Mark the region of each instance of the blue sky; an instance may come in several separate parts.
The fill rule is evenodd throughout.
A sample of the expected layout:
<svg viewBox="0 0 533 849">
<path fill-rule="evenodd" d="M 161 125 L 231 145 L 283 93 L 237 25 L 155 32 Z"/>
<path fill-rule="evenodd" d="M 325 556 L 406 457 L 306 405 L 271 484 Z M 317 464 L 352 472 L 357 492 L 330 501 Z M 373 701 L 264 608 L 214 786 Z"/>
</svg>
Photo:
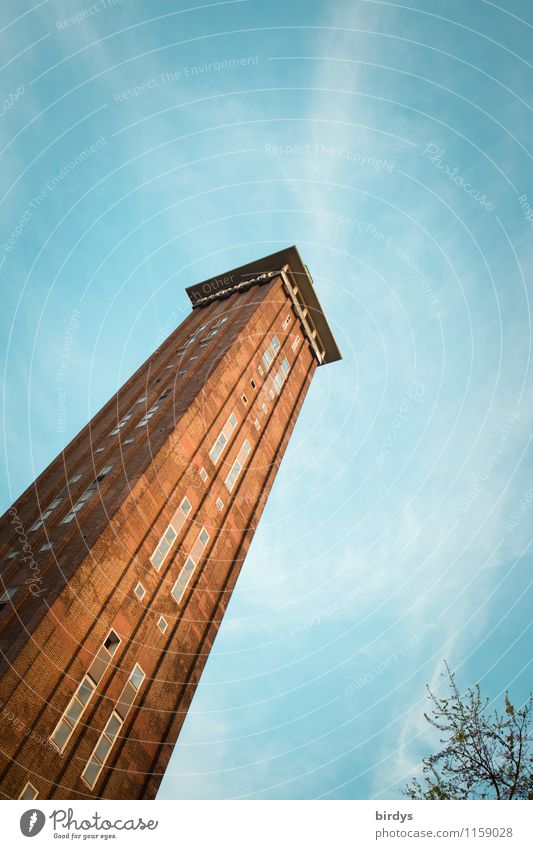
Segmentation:
<svg viewBox="0 0 533 849">
<path fill-rule="evenodd" d="M 2 502 L 5 509 L 189 311 L 183 286 L 294 242 L 308 264 L 345 359 L 317 373 L 161 789 L 160 798 L 398 798 L 400 788 L 436 742 L 422 719 L 426 681 L 437 685 L 445 657 L 464 687 L 476 681 L 499 703 L 506 687 L 519 702 L 531 688 L 531 520 L 533 512 L 531 429 L 531 290 L 533 181 L 531 164 L 532 10 L 526 0 L 420 2 L 237 2 L 206 4 L 25 1 L 0 11 L 3 65 L 0 125 L 2 161 L 0 267 L 3 280 L 2 351 L 4 364 Z"/>
</svg>

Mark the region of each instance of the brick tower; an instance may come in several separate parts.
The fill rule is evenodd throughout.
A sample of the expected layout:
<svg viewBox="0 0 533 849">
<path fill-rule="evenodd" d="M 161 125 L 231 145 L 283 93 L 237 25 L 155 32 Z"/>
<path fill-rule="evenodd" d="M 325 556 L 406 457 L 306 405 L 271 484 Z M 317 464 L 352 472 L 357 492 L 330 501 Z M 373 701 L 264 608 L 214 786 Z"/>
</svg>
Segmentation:
<svg viewBox="0 0 533 849">
<path fill-rule="evenodd" d="M 22 495 L 1 519 L 0 556 L 0 790 L 3 798 L 81 799 L 86 798 L 154 798 L 239 574 L 256 527 L 316 367 L 340 359 L 339 351 L 318 301 L 311 278 L 294 246 L 188 288 L 193 311 Z"/>
</svg>

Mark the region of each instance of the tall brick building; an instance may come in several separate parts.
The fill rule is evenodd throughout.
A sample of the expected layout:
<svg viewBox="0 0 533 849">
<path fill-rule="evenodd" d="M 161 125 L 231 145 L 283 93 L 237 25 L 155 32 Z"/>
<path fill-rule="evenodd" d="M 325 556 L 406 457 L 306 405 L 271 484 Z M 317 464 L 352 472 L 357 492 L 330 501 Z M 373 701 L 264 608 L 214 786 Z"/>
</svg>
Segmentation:
<svg viewBox="0 0 533 849">
<path fill-rule="evenodd" d="M 154 798 L 229 600 L 316 367 L 341 357 L 298 251 L 294 246 L 186 289 L 193 306 L 192 312 L 1 518 L 0 654 L 0 788 L 3 798 Z"/>
</svg>

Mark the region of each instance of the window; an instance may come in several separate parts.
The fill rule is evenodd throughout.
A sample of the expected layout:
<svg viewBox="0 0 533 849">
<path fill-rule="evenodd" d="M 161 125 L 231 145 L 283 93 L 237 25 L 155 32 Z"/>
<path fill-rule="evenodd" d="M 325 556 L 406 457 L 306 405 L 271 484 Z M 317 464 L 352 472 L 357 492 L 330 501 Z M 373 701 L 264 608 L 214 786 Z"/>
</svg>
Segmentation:
<svg viewBox="0 0 533 849">
<path fill-rule="evenodd" d="M 97 781 L 114 743 L 123 725 L 125 719 L 136 697 L 145 677 L 145 673 L 138 664 L 136 664 L 126 683 L 111 715 L 94 749 L 82 774 L 82 779 L 89 787 L 93 788 Z"/>
<path fill-rule="evenodd" d="M 202 467 L 200 471 L 200 476 L 203 482 L 206 482 L 208 478 L 208 475 L 205 469 L 205 468 Z"/>
<path fill-rule="evenodd" d="M 241 399 L 243 403 L 245 406 L 248 404 L 248 400 L 246 395 L 244 393 L 241 397 Z"/>
<path fill-rule="evenodd" d="M 113 629 L 107 637 L 90 666 L 86 674 L 68 704 L 56 727 L 49 738 L 60 752 L 64 750 L 74 730 L 105 672 L 120 643 L 120 638 Z"/>
<path fill-rule="evenodd" d="M 262 377 L 264 373 L 264 372 L 262 367 L 260 366 L 257 367 L 258 372 Z"/>
<path fill-rule="evenodd" d="M 274 335 L 271 340 L 270 343 L 263 354 L 261 358 L 263 364 L 266 372 L 269 369 L 278 351 L 280 346 L 278 338 Z"/>
<path fill-rule="evenodd" d="M 108 651 L 112 658 L 115 653 L 120 643 L 120 637 L 112 630 L 106 639 L 103 644 L 104 648 Z"/>
<path fill-rule="evenodd" d="M 131 675 L 130 673 L 129 682 L 133 685 L 134 689 L 138 691 L 144 679 L 145 675 L 143 671 L 140 666 L 136 664 L 133 669 Z"/>
<path fill-rule="evenodd" d="M 274 393 L 273 389 L 269 389 L 269 393 L 268 393 L 270 398 L 273 399 L 274 397 Z"/>
<path fill-rule="evenodd" d="M 163 634 L 167 630 L 168 624 L 166 620 L 163 616 L 160 616 L 157 623 L 157 626 Z"/>
<path fill-rule="evenodd" d="M 258 419 L 255 419 L 254 424 L 256 430 L 260 430 L 260 424 Z"/>
<path fill-rule="evenodd" d="M 134 414 L 138 405 L 146 401 L 146 397 L 147 396 L 143 395 L 135 401 L 124 417 L 120 420 L 117 426 L 111 431 L 110 436 L 118 434 L 123 427 L 124 427 Z"/>
<path fill-rule="evenodd" d="M 266 404 L 262 404 L 262 412 L 265 414 L 267 414 L 268 410 L 268 406 Z"/>
<path fill-rule="evenodd" d="M 39 550 L 42 551 L 44 551 L 49 550 L 53 548 L 53 543 L 52 543 L 49 542 L 42 545 Z"/>
<path fill-rule="evenodd" d="M 62 752 L 71 736 L 96 688 L 94 683 L 86 676 L 82 681 L 68 705 L 62 717 L 56 727 L 50 738 L 57 748 Z"/>
<path fill-rule="evenodd" d="M 7 560 L 11 559 L 17 556 L 17 551 L 11 551 L 10 553 L 6 555 L 4 559 Z"/>
<path fill-rule="evenodd" d="M 267 348 L 262 356 L 262 361 L 266 370 L 267 372 L 273 360 L 270 350 Z"/>
<path fill-rule="evenodd" d="M 251 378 L 250 383 L 252 390 L 255 390 L 257 385 L 255 380 Z"/>
<path fill-rule="evenodd" d="M 129 439 L 125 439 L 123 444 L 129 444 L 134 442 L 134 438 L 127 438 Z"/>
<path fill-rule="evenodd" d="M 224 506 L 224 503 L 220 497 L 216 499 L 216 505 L 219 511 L 222 511 Z"/>
<path fill-rule="evenodd" d="M 18 798 L 24 800 L 32 800 L 37 798 L 38 792 L 36 788 L 29 782 L 27 782 Z"/>
<path fill-rule="evenodd" d="M 280 367 L 274 376 L 274 388 L 277 394 L 279 394 L 284 383 L 290 368 L 288 361 L 285 357 L 281 363 Z M 273 397 L 272 389 L 269 393 L 272 393 L 271 397 Z"/>
<path fill-rule="evenodd" d="M 236 427 L 238 422 L 236 416 L 232 413 L 229 417 L 223 429 L 217 438 L 209 453 L 209 455 L 213 463 L 216 464 L 222 453 L 233 431 Z"/>
<path fill-rule="evenodd" d="M 167 388 L 158 398 L 156 402 L 152 406 L 137 425 L 137 428 L 141 427 L 147 424 L 147 423 L 159 408 L 163 400 L 165 400 L 171 392 L 171 388 Z"/>
<path fill-rule="evenodd" d="M 285 329 L 287 328 L 291 320 L 291 316 L 289 315 L 288 314 L 284 321 L 282 326 L 284 330 Z"/>
<path fill-rule="evenodd" d="M 297 335 L 294 339 L 291 346 L 292 350 L 295 351 L 300 341 L 300 335 Z"/>
<path fill-rule="evenodd" d="M 139 582 L 135 588 L 134 592 L 141 601 L 144 598 L 146 591 L 142 584 Z"/>
<path fill-rule="evenodd" d="M 101 482 L 112 469 L 112 466 L 105 466 L 100 472 L 96 478 L 91 483 L 81 496 L 68 514 L 64 518 L 61 523 L 70 523 L 75 517 L 76 513 L 82 509 L 85 503 L 89 500 L 96 490 Z"/>
<path fill-rule="evenodd" d="M 187 517 L 192 509 L 192 505 L 187 498 L 184 498 L 175 513 L 172 519 L 150 559 L 152 564 L 158 570 L 160 569 Z"/>
<path fill-rule="evenodd" d="M 0 597 L 0 608 L 8 604 L 14 596 L 19 588 L 19 586 L 15 586 L 13 587 L 9 587 Z"/>
<path fill-rule="evenodd" d="M 105 727 L 91 756 L 82 774 L 82 778 L 89 787 L 93 788 L 97 781 L 117 736 L 123 725 L 123 720 L 114 712 L 113 712 Z"/>
<path fill-rule="evenodd" d="M 184 564 L 172 589 L 172 594 L 177 603 L 180 602 L 194 573 L 197 564 L 202 555 L 206 545 L 209 539 L 209 535 L 204 527 L 202 528 L 192 549 Z"/>
<path fill-rule="evenodd" d="M 69 489 L 69 487 L 81 479 L 82 475 L 78 474 L 69 479 L 67 484 L 48 506 L 44 512 L 40 516 L 38 520 L 30 528 L 30 532 L 39 529 L 45 521 L 62 501 Z"/>
<path fill-rule="evenodd" d="M 213 327 L 216 328 L 220 327 L 220 326 L 228 320 L 228 318 L 227 316 L 223 316 L 215 323 Z"/>
<path fill-rule="evenodd" d="M 251 449 L 250 444 L 246 439 L 235 460 L 225 481 L 226 487 L 230 493 L 233 489 L 243 467 L 244 462 Z"/>
</svg>

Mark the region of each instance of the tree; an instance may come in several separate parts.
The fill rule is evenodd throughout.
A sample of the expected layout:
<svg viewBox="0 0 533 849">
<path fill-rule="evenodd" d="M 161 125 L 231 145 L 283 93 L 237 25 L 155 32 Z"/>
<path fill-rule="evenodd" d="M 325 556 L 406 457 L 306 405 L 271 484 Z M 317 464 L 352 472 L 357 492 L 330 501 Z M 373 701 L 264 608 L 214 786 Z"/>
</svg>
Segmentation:
<svg viewBox="0 0 533 849">
<path fill-rule="evenodd" d="M 443 676 L 448 678 L 450 693 L 446 698 L 439 698 L 427 687 L 431 706 L 430 713 L 424 713 L 425 720 L 445 735 L 440 739 L 443 749 L 423 759 L 423 784 L 416 778 L 404 788 L 403 794 L 412 799 L 446 800 L 451 799 L 533 799 L 533 758 L 530 752 L 530 723 L 533 704 L 531 694 L 523 707 L 517 710 L 505 693 L 503 713 L 486 711 L 490 699 L 481 697 L 479 683 L 461 696 L 454 676 L 446 662 Z"/>
</svg>

